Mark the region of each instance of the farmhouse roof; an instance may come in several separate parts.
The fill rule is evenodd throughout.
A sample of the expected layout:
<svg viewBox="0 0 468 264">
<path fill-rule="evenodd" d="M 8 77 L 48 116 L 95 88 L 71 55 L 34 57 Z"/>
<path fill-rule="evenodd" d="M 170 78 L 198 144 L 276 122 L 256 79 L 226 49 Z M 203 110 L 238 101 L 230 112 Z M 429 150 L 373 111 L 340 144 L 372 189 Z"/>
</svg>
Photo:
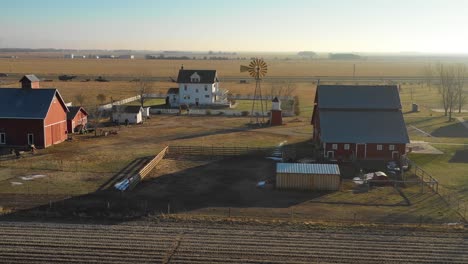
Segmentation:
<svg viewBox="0 0 468 264">
<path fill-rule="evenodd" d="M 279 173 L 302 174 L 317 174 L 336 175 L 340 175 L 340 171 L 337 164 L 316 164 L 296 163 L 277 163 L 276 172 Z"/>
<path fill-rule="evenodd" d="M 35 75 L 31 74 L 32 75 L 26 75 L 22 77 L 19 81 L 20 82 L 21 82 L 25 79 L 27 79 L 31 82 L 36 82 L 40 81 L 39 78 L 38 79 Z"/>
<path fill-rule="evenodd" d="M 132 113 L 138 113 L 142 111 L 142 107 L 140 106 L 113 106 L 113 111 L 115 112 Z"/>
<path fill-rule="evenodd" d="M 320 118 L 321 136 L 322 142 L 347 143 L 398 143 L 400 144 L 409 143 L 409 139 L 405 123 L 401 111 L 346 111 L 324 110 L 320 110 L 319 114 Z"/>
<path fill-rule="evenodd" d="M 382 86 L 360 85 L 319 85 L 317 89 L 318 103 L 318 107 L 321 109 L 395 109 L 401 109 L 401 104 L 397 86 L 393 85 Z"/>
<path fill-rule="evenodd" d="M 65 104 L 57 89 L 28 89 L 0 88 L 0 118 L 17 119 L 44 119 L 46 116 L 53 99 L 56 96 L 66 111 L 68 112 L 68 109 Z"/>
<path fill-rule="evenodd" d="M 179 94 L 179 88 L 169 88 L 167 92 L 167 94 Z"/>
<path fill-rule="evenodd" d="M 181 69 L 178 74 L 177 83 L 191 83 L 191 76 L 195 73 L 196 73 L 200 76 L 200 80 L 196 83 L 208 84 L 212 84 L 218 81 L 217 76 L 217 71 L 215 70 L 187 70 Z"/>
<path fill-rule="evenodd" d="M 89 114 L 80 106 L 70 106 L 72 107 L 68 107 L 69 111 L 67 114 L 67 119 L 70 120 L 74 118 L 75 118 L 75 117 L 80 110 L 86 114 L 87 115 Z"/>
</svg>

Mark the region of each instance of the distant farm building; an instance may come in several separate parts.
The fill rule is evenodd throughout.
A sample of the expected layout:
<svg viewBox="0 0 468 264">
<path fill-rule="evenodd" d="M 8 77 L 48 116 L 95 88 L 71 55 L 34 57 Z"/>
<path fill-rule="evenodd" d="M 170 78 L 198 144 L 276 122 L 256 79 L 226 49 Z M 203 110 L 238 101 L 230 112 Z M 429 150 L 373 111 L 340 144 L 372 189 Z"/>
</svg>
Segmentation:
<svg viewBox="0 0 468 264">
<path fill-rule="evenodd" d="M 67 117 L 68 109 L 57 89 L 40 89 L 39 80 L 35 75 L 27 75 L 20 79 L 21 89 L 4 88 L 0 88 L 0 147 L 6 147 L 13 148 L 34 145 L 39 148 L 43 148 L 63 142 L 67 139 Z"/>
<path fill-rule="evenodd" d="M 144 109 L 140 106 L 113 106 L 112 111 L 112 120 L 114 123 L 125 124 L 139 124 L 143 122 L 143 117 Z"/>
<path fill-rule="evenodd" d="M 186 70 L 182 67 L 179 71 L 177 82 L 179 86 L 178 91 L 178 102 L 174 102 L 173 99 L 176 98 L 173 93 L 168 95 L 170 98 L 170 103 L 175 106 L 183 104 L 199 106 L 200 105 L 228 105 L 227 96 L 228 91 L 220 89 L 216 70 Z M 170 92 L 174 92 L 176 90 L 169 90 Z"/>
<path fill-rule="evenodd" d="M 83 107 L 78 106 L 72 107 L 74 106 L 69 106 L 71 107 L 68 107 L 69 111 L 67 114 L 67 129 L 68 133 L 74 133 L 79 132 L 84 129 L 85 129 L 87 124 L 88 118 L 88 114 L 84 109 Z"/>
<path fill-rule="evenodd" d="M 117 58 L 122 59 L 135 59 L 135 56 L 133 55 L 121 55 Z"/>
<path fill-rule="evenodd" d="M 277 163 L 276 172 L 276 188 L 281 189 L 313 190 L 318 191 L 334 191 L 339 189 L 341 181 L 341 176 L 339 168 L 337 164 L 317 164 L 295 163 Z"/>
<path fill-rule="evenodd" d="M 312 122 L 314 127 L 313 140 L 321 146 L 323 152 L 323 156 L 331 160 L 355 160 L 371 159 L 384 160 L 396 160 L 405 154 L 409 139 L 403 117 L 401 104 L 397 86 L 365 86 L 343 85 L 319 85 L 316 92 Z"/>
</svg>

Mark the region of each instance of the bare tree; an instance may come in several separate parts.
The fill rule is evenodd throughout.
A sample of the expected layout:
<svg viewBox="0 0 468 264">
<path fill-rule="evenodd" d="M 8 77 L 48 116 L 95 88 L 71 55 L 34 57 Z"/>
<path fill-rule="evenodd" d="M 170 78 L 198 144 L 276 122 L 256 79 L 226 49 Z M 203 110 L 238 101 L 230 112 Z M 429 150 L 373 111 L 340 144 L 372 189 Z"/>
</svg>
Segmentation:
<svg viewBox="0 0 468 264">
<path fill-rule="evenodd" d="M 101 105 L 105 103 L 103 102 L 105 102 L 107 98 L 106 95 L 101 93 L 102 94 L 98 94 L 96 98 L 97 98 L 97 99 L 100 103 Z"/>
<path fill-rule="evenodd" d="M 144 103 L 146 99 L 146 97 L 145 95 L 151 92 L 152 88 L 152 83 L 147 80 L 141 77 L 137 83 L 138 94 L 140 97 L 140 99 L 139 99 L 141 107 L 144 107 Z"/>
<path fill-rule="evenodd" d="M 454 106 L 456 99 L 456 71 L 454 66 L 452 65 L 447 66 L 440 63 L 437 63 L 436 69 L 440 84 L 439 87 L 439 94 L 441 95 L 442 103 L 444 108 L 445 116 L 448 116 L 450 122 L 452 119 L 452 114 Z"/>
<path fill-rule="evenodd" d="M 426 84 L 428 88 L 430 88 L 432 84 L 432 82 L 434 75 L 434 69 L 432 65 L 430 64 L 429 64 L 423 67 L 423 73 L 424 81 Z"/>
<path fill-rule="evenodd" d="M 456 106 L 458 109 L 458 113 L 461 113 L 463 107 L 466 103 L 467 101 L 467 97 L 464 93 L 465 78 L 467 77 L 467 69 L 465 64 L 457 64 L 455 67 L 455 80 Z"/>
<path fill-rule="evenodd" d="M 86 96 L 82 93 L 75 95 L 75 99 L 79 104 L 79 106 L 83 106 L 84 101 L 86 101 Z"/>
</svg>

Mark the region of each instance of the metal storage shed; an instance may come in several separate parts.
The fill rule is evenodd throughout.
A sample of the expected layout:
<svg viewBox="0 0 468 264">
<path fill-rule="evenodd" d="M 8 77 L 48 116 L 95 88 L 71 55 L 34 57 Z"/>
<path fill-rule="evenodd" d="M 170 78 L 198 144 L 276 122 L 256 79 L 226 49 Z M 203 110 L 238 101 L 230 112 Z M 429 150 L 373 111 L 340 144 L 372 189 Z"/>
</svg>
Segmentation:
<svg viewBox="0 0 468 264">
<path fill-rule="evenodd" d="M 294 163 L 277 163 L 276 172 L 276 187 L 279 189 L 289 189 L 330 191 L 339 189 L 341 180 L 340 170 L 337 164 L 316 164 Z"/>
</svg>

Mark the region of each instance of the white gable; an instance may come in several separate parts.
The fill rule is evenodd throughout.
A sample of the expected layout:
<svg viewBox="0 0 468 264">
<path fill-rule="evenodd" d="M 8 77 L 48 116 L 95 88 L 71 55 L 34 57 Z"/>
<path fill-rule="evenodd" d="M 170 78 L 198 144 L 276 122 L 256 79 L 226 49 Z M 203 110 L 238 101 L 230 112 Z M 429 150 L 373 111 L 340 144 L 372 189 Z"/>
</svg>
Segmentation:
<svg viewBox="0 0 468 264">
<path fill-rule="evenodd" d="M 200 82 L 200 77 L 197 73 L 196 71 L 194 74 L 192 74 L 190 78 L 191 82 Z"/>
</svg>

